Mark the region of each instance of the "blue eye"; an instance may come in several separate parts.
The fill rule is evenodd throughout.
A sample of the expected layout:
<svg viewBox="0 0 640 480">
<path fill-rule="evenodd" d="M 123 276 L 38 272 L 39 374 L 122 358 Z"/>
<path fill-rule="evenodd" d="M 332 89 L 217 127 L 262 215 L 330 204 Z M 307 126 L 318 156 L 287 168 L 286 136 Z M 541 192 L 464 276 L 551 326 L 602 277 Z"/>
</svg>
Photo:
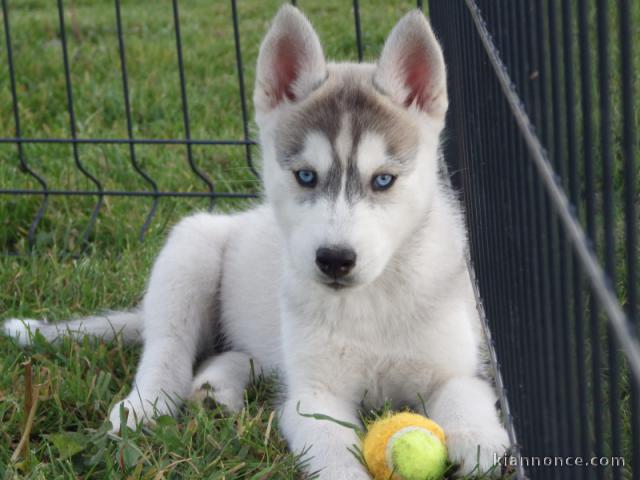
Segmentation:
<svg viewBox="0 0 640 480">
<path fill-rule="evenodd" d="M 375 190 L 380 191 L 388 189 L 392 186 L 395 181 L 396 177 L 390 174 L 381 174 L 373 177 L 372 182 L 372 188 Z"/>
<path fill-rule="evenodd" d="M 311 188 L 315 186 L 317 182 L 317 175 L 315 171 L 311 170 L 299 170 L 294 172 L 295 177 L 297 181 L 301 186 Z"/>
</svg>

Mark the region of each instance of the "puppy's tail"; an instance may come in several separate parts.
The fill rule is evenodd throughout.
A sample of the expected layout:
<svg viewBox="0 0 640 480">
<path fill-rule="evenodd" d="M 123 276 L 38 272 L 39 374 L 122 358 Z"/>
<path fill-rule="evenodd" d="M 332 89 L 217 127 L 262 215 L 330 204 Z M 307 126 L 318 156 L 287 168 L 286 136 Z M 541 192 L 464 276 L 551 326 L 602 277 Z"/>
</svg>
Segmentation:
<svg viewBox="0 0 640 480">
<path fill-rule="evenodd" d="M 75 319 L 69 321 L 50 323 L 45 320 L 21 319 L 9 319 L 2 323 L 2 331 L 5 335 L 15 338 L 21 345 L 28 345 L 33 341 L 33 336 L 38 331 L 47 341 L 54 342 L 65 336 L 78 339 L 88 336 L 99 338 L 108 341 L 120 336 L 125 343 L 132 344 L 142 342 L 142 319 L 139 309 L 125 312 L 109 312 L 99 315 Z"/>
</svg>

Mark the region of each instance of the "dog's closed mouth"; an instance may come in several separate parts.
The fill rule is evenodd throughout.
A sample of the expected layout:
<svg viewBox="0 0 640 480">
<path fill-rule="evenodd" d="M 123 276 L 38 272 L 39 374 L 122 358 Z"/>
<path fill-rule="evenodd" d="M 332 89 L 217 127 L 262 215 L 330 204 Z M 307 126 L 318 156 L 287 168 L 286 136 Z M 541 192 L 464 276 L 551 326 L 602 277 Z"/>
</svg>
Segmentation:
<svg viewBox="0 0 640 480">
<path fill-rule="evenodd" d="M 352 285 L 349 283 L 340 282 L 337 280 L 330 280 L 332 281 L 324 280 L 326 281 L 321 281 L 322 284 L 327 286 L 328 287 L 333 290 L 341 290 L 345 288 L 348 288 Z"/>
<path fill-rule="evenodd" d="M 340 279 L 332 278 L 325 276 L 317 276 L 316 281 L 320 284 L 329 288 L 336 291 L 349 288 L 355 285 L 352 279 Z"/>
<path fill-rule="evenodd" d="M 331 288 L 335 290 L 340 290 L 349 286 L 349 285 L 342 283 L 341 283 L 337 281 L 332 281 L 334 282 L 327 283 L 326 285 Z"/>
</svg>

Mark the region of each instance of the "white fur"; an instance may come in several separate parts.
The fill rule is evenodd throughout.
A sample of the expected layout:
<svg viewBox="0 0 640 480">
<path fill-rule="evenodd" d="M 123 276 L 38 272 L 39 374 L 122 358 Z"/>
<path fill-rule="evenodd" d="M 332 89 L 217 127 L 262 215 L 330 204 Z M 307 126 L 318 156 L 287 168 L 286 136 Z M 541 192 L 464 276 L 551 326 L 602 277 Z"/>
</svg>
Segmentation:
<svg viewBox="0 0 640 480">
<path fill-rule="evenodd" d="M 306 138 L 304 149 L 300 154 L 300 158 L 304 158 L 304 163 L 294 164 L 295 169 L 313 168 L 321 174 L 325 174 L 331 168 L 331 144 L 325 135 L 321 132 L 317 131 L 313 131 L 308 134 Z"/>
<path fill-rule="evenodd" d="M 3 333 L 8 336 L 15 338 L 20 345 L 26 346 L 31 344 L 32 336 L 41 328 L 39 328 L 44 322 L 39 320 L 29 319 L 8 319 L 3 324 Z"/>
<path fill-rule="evenodd" d="M 392 169 L 393 162 L 389 162 L 384 152 L 386 145 L 384 139 L 378 134 L 370 132 L 366 132 L 360 142 L 358 150 L 358 157 L 357 161 L 360 169 L 364 175 L 372 176 L 379 171 L 382 173 L 390 172 Z"/>
<path fill-rule="evenodd" d="M 104 314 L 61 323 L 50 323 L 45 320 L 25 319 L 10 319 L 3 322 L 2 330 L 5 335 L 13 337 L 23 346 L 30 345 L 36 332 L 40 333 L 47 341 L 54 342 L 65 336 L 76 338 L 87 336 L 93 336 L 112 341 L 116 336 L 120 336 L 128 343 L 136 343 L 141 341 L 139 312 L 135 311 L 128 312 L 105 312 Z"/>
<path fill-rule="evenodd" d="M 368 479 L 368 474 L 347 448 L 359 442 L 354 432 L 333 422 L 311 419 L 297 413 L 320 413 L 357 424 L 359 403 L 378 407 L 383 401 L 420 408 L 424 399 L 428 414 L 444 428 L 451 459 L 468 472 L 474 470 L 479 447 L 480 470 L 491 468 L 494 453 L 501 456 L 509 442 L 494 407 L 496 398 L 490 385 L 477 377 L 482 368 L 480 328 L 465 260 L 466 236 L 459 207 L 437 177 L 437 150 L 443 123 L 442 112 L 409 108 L 406 114 L 415 120 L 419 134 L 416 166 L 408 173 L 400 173 L 396 184 L 375 201 L 348 202 L 343 188 L 335 201 L 320 198 L 312 203 L 295 201 L 301 189 L 291 174 L 278 163 L 274 132 L 278 123 L 294 105 L 290 99 L 274 100 L 267 89 L 275 88 L 273 39 L 284 35 L 299 48 L 301 70 L 294 86 L 297 102 L 310 95 L 311 85 L 328 72 L 335 82 L 348 73 L 371 79 L 371 75 L 392 86 L 395 51 L 403 47 L 403 39 L 424 38 L 431 69 L 444 78 L 441 51 L 426 22 L 417 12 L 400 21 L 386 47 L 381 68 L 325 64 L 318 38 L 306 19 L 294 7 L 283 7 L 261 49 L 256 90 L 257 118 L 263 152 L 266 204 L 233 216 L 198 214 L 182 220 L 173 230 L 156 261 L 140 311 L 130 314 L 135 326 L 141 318 L 144 349 L 131 394 L 121 402 L 129 410 L 128 425 L 151 421 L 155 414 L 174 413 L 183 398 L 210 396 L 233 411 L 243 408 L 243 390 L 249 380 L 249 359 L 258 370 L 278 372 L 287 389 L 280 413 L 280 429 L 294 452 L 310 447 L 309 470 L 321 470 L 321 480 Z M 357 261 L 347 287 L 336 291 L 324 284 L 315 263 L 315 249 L 328 244 L 347 244 L 357 252 Z M 364 137 L 358 160 L 365 181 L 390 162 L 383 155 L 384 139 L 372 134 Z M 327 140 L 316 132 L 309 132 L 307 160 L 321 174 L 329 167 Z M 4 324 L 5 333 L 26 342 L 28 327 L 39 329 L 51 340 L 72 324 L 64 324 L 52 331 L 36 321 L 10 321 Z M 192 370 L 196 356 L 206 350 L 216 333 L 222 334 L 231 349 L 206 361 L 193 378 Z M 82 334 L 107 335 L 114 328 L 99 317 L 77 320 Z M 338 141 L 341 157 L 351 144 L 343 129 Z M 115 404 L 110 419 L 115 430 L 120 427 L 120 406 Z M 135 339 L 137 327 L 122 330 L 126 339 Z M 439 106 L 446 105 L 446 91 L 437 91 Z"/>
</svg>

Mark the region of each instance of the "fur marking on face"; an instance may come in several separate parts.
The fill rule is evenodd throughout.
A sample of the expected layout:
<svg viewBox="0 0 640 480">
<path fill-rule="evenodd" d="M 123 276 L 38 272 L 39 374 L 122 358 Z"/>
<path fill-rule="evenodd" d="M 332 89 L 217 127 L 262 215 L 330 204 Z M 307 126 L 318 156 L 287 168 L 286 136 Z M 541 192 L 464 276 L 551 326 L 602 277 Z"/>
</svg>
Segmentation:
<svg viewBox="0 0 640 480">
<path fill-rule="evenodd" d="M 311 148 L 310 143 L 317 143 L 317 135 L 323 136 L 330 148 L 314 149 L 313 156 L 323 165 L 330 164 L 319 179 L 316 192 L 307 192 L 305 199 L 313 201 L 323 195 L 335 200 L 344 187 L 346 199 L 352 203 L 364 197 L 368 192 L 371 179 L 364 176 L 358 157 L 363 140 L 369 132 L 383 139 L 384 157 L 402 169 L 411 168 L 417 147 L 418 134 L 415 126 L 382 100 L 375 97 L 381 95 L 372 87 L 369 93 L 364 86 L 346 84 L 336 88 L 328 87 L 328 92 L 322 89 L 297 108 L 277 131 L 277 142 L 278 160 L 282 168 L 289 169 L 294 162 L 309 162 L 303 155 Z M 329 158 L 318 159 L 322 154 Z"/>
</svg>

